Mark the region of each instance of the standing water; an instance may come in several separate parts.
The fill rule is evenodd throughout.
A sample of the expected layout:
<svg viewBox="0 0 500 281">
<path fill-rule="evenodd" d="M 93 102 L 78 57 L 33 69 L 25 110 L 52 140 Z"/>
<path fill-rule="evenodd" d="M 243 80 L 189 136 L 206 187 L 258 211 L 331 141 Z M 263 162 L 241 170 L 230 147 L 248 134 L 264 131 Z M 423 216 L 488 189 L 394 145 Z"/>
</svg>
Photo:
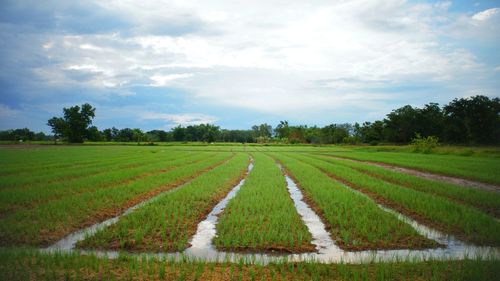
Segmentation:
<svg viewBox="0 0 500 281">
<path fill-rule="evenodd" d="M 285 175 L 288 190 L 298 212 L 312 236 L 311 243 L 315 245 L 318 252 L 298 254 L 254 254 L 234 253 L 218 251 L 211 242 L 216 236 L 216 227 L 218 216 L 224 209 L 230 200 L 235 197 L 245 180 L 243 179 L 229 192 L 225 198 L 218 203 L 208 215 L 206 219 L 199 223 L 196 233 L 190 241 L 191 246 L 183 252 L 167 253 L 124 253 L 131 256 L 142 256 L 154 258 L 174 258 L 178 260 L 195 259 L 210 261 L 227 261 L 238 262 L 242 260 L 249 262 L 263 263 L 289 261 L 315 261 L 325 263 L 360 263 L 378 261 L 420 260 L 429 258 L 443 260 L 472 258 L 479 257 L 500 259 L 500 250 L 494 247 L 479 247 L 467 244 L 451 236 L 425 226 L 412 219 L 381 205 L 377 206 L 394 215 L 400 220 L 410 225 L 420 234 L 445 246 L 441 248 L 418 250 L 405 249 L 399 250 L 345 251 L 339 248 L 332 239 L 330 234 L 318 215 L 304 202 L 302 193 L 295 183 L 289 176 Z M 58 252 L 62 251 L 75 252 L 82 254 L 93 254 L 110 258 L 117 258 L 120 254 L 116 251 L 75 250 L 76 243 L 104 228 L 117 222 L 119 218 L 152 201 L 156 200 L 170 190 L 130 208 L 120 215 L 71 234 L 49 247 L 41 250 L 45 252 Z M 367 196 L 364 194 L 345 186 L 356 195 Z M 254 168 L 252 160 L 248 167 L 247 174 Z"/>
<path fill-rule="evenodd" d="M 190 242 L 191 246 L 185 252 L 189 255 L 193 255 L 199 257 L 213 257 L 218 255 L 217 251 L 213 245 L 212 242 L 216 235 L 216 225 L 218 221 L 218 216 L 224 209 L 230 200 L 235 197 L 238 192 L 245 181 L 245 177 L 229 192 L 225 198 L 218 203 L 208 215 L 207 218 L 198 224 L 197 231 L 193 237 Z M 253 168 L 253 161 L 252 159 L 248 167 L 247 176 Z"/>
</svg>

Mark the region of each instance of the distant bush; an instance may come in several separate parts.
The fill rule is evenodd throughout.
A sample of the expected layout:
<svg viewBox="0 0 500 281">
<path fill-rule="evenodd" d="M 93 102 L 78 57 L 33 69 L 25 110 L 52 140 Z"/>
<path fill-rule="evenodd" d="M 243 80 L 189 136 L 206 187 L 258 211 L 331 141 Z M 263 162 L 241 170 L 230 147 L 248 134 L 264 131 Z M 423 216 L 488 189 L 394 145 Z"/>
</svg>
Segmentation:
<svg viewBox="0 0 500 281">
<path fill-rule="evenodd" d="M 434 136 L 432 136 L 422 137 L 418 132 L 415 137 L 411 141 L 411 145 L 413 148 L 413 152 L 431 153 L 434 148 L 438 146 L 439 146 L 439 138 Z"/>
</svg>

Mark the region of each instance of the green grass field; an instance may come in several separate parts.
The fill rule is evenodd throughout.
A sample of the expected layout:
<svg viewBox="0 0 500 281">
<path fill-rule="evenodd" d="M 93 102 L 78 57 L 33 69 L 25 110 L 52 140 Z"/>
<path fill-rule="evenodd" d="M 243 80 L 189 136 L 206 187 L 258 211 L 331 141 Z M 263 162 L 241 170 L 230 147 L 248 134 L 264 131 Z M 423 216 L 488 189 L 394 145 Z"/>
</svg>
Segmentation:
<svg viewBox="0 0 500 281">
<path fill-rule="evenodd" d="M 452 235 L 463 241 L 477 245 L 498 248 L 500 244 L 500 192 L 473 188 L 411 175 L 369 164 L 378 162 L 492 184 L 500 185 L 500 157 L 485 155 L 484 149 L 477 153 L 452 153 L 420 154 L 401 148 L 386 149 L 366 147 L 335 146 L 237 145 L 178 144 L 150 146 L 90 145 L 75 146 L 49 145 L 0 147 L 0 280 L 55 280 L 110 279 L 123 280 L 342 280 L 495 280 L 500 268 L 497 258 L 467 259 L 448 262 L 436 260 L 417 261 L 410 258 L 398 261 L 357 265 L 307 262 L 288 262 L 266 265 L 255 264 L 248 260 L 238 262 L 178 261 L 140 258 L 126 253 L 171 253 L 186 250 L 199 224 L 214 207 L 244 177 L 245 183 L 219 216 L 213 245 L 215 249 L 241 253 L 292 253 L 315 252 L 310 231 L 298 213 L 287 189 L 285 173 L 293 179 L 304 196 L 304 200 L 319 216 L 336 245 L 347 251 L 439 248 L 443 246 L 419 233 L 408 224 L 378 207 L 378 203 L 407 216 L 422 224 Z M 76 231 L 121 214 L 128 208 L 152 198 L 153 200 L 76 244 L 79 249 L 120 250 L 124 256 L 115 260 L 77 254 L 53 254 L 36 252 L 37 248 L 48 246 Z M 249 159 L 253 159 L 254 168 L 247 174 Z M 354 162 L 343 158 L 358 159 L 366 162 Z"/>
</svg>

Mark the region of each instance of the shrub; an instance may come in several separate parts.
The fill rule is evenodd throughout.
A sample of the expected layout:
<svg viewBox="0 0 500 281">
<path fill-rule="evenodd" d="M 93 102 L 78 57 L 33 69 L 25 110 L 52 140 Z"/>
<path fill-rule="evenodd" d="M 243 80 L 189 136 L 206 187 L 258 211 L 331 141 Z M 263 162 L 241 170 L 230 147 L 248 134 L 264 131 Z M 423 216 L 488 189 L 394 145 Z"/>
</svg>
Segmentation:
<svg viewBox="0 0 500 281">
<path fill-rule="evenodd" d="M 431 150 L 439 145 L 439 138 L 435 136 L 432 136 L 422 137 L 418 132 L 412 140 L 411 143 L 414 152 L 418 152 L 429 153 L 433 151 Z"/>
</svg>

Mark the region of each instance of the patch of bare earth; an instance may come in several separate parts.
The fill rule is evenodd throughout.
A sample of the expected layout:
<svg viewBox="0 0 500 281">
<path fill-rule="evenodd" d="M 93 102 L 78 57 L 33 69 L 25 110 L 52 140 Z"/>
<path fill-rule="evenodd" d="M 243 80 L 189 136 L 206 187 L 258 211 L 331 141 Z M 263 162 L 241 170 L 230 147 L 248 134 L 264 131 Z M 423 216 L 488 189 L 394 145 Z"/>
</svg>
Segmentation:
<svg viewBox="0 0 500 281">
<path fill-rule="evenodd" d="M 500 192 L 500 186 L 493 184 L 475 181 L 458 177 L 453 177 L 448 175 L 444 175 L 415 169 L 408 168 L 381 162 L 362 160 L 354 159 L 346 157 L 323 154 L 329 157 L 341 160 L 344 160 L 373 165 L 384 168 L 403 173 L 428 179 L 446 182 L 462 186 L 488 190 L 493 191 Z"/>
<path fill-rule="evenodd" d="M 185 184 L 202 174 L 207 172 L 225 163 L 234 157 L 234 154 L 228 159 L 226 159 L 197 172 L 191 175 L 178 180 L 155 188 L 136 197 L 129 200 L 118 207 L 110 208 L 104 208 L 95 213 L 88 216 L 86 221 L 78 226 L 68 225 L 63 228 L 59 228 L 58 231 L 47 231 L 41 230 L 37 244 L 43 246 L 47 246 L 54 243 L 63 237 L 80 229 L 82 229 L 105 220 L 119 215 L 129 208 L 142 202 L 152 198 L 162 193 Z"/>
<path fill-rule="evenodd" d="M 441 246 L 435 242 L 423 237 L 409 237 L 388 243 L 384 241 L 380 241 L 377 243 L 367 241 L 363 241 L 362 237 L 356 237 L 355 239 L 362 243 L 359 245 L 353 245 L 342 240 L 337 237 L 341 231 L 336 227 L 332 226 L 326 218 L 324 212 L 315 202 L 303 188 L 299 185 L 299 181 L 287 170 L 287 175 L 294 180 L 297 186 L 303 194 L 303 199 L 315 212 L 320 218 L 325 225 L 326 230 L 330 233 L 332 238 L 337 246 L 346 251 L 382 250 L 397 249 L 420 249 L 433 248 Z M 327 172 L 326 174 L 331 177 Z"/>
<path fill-rule="evenodd" d="M 211 211 L 215 205 L 225 197 L 232 187 L 239 183 L 247 174 L 246 169 L 237 177 L 227 182 L 225 188 L 209 199 L 211 203 L 195 217 L 188 220 L 183 221 L 181 226 L 177 227 L 180 229 L 184 229 L 186 232 L 186 237 L 192 237 L 196 232 L 199 223 L 204 220 Z M 134 239 L 130 239 L 130 241 L 125 242 L 125 250 L 133 252 L 170 252 L 179 250 L 176 245 L 164 237 L 159 232 L 152 237 L 148 237 L 139 245 L 135 244 Z M 107 249 L 116 250 L 124 249 L 121 245 L 120 241 L 117 239 L 109 242 Z M 185 248 L 189 247 L 190 243 L 186 243 Z M 130 233 L 134 233 L 132 229 Z"/>
<path fill-rule="evenodd" d="M 480 210 L 497 218 L 500 218 L 500 210 L 492 207 L 485 206 L 479 202 L 469 202 L 448 196 L 444 196 L 444 197 L 459 204 L 468 205 L 472 206 Z M 414 189 L 411 184 L 392 179 L 379 174 L 357 168 L 352 168 L 359 172 L 386 182 L 394 184 L 399 185 L 412 189 Z M 432 192 L 427 192 L 438 196 L 443 196 L 439 194 Z"/>
</svg>

